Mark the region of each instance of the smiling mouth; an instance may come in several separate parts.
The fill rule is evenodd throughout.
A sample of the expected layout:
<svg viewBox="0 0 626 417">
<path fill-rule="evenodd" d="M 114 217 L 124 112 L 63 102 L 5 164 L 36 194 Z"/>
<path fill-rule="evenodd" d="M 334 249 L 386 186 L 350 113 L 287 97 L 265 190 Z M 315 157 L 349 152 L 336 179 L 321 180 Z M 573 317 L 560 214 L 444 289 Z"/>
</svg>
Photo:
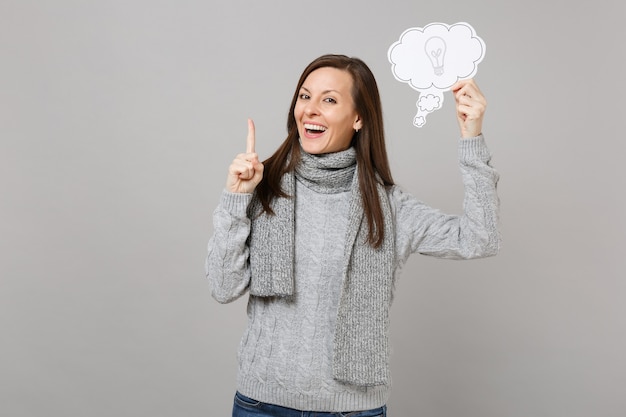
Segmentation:
<svg viewBox="0 0 626 417">
<path fill-rule="evenodd" d="M 324 133 L 327 129 L 326 127 L 319 125 L 318 125 L 306 123 L 305 122 L 304 127 L 307 133 L 310 134 L 315 135 Z"/>
</svg>

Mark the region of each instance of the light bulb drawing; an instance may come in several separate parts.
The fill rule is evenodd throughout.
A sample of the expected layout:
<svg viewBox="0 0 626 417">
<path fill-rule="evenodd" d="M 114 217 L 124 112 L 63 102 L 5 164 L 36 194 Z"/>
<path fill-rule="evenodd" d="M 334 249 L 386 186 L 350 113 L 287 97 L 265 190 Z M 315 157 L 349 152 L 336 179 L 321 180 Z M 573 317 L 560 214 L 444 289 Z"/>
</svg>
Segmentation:
<svg viewBox="0 0 626 417">
<path fill-rule="evenodd" d="M 431 62 L 435 75 L 439 76 L 443 75 L 444 71 L 444 61 L 446 50 L 446 43 L 444 39 L 437 36 L 433 36 L 426 41 L 425 46 L 425 51 L 427 56 Z"/>
</svg>

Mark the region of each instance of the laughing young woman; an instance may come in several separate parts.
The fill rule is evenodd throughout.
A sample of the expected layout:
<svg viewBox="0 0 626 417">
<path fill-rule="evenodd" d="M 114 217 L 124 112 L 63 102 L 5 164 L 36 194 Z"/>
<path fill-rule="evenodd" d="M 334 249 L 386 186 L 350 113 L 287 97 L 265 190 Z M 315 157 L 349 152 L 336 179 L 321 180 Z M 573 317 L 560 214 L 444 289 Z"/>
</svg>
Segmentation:
<svg viewBox="0 0 626 417">
<path fill-rule="evenodd" d="M 468 259 L 495 255 L 499 249 L 497 173 L 489 164 L 490 155 L 482 135 L 482 121 L 487 102 L 473 80 L 459 81 L 453 88 L 461 137 L 458 145 L 461 171 L 465 188 L 464 213 L 458 216 L 445 214 L 426 205 L 393 184 L 385 144 L 381 104 L 376 82 L 369 68 L 361 60 L 340 55 L 325 55 L 311 62 L 300 77 L 289 111 L 287 138 L 271 157 L 261 163 L 255 151 L 255 128 L 251 119 L 248 123 L 247 151 L 237 156 L 228 170 L 226 186 L 214 215 L 214 233 L 209 242 L 206 270 L 215 300 L 226 304 L 248 292 L 248 323 L 239 348 L 239 369 L 232 417 L 259 416 L 341 416 L 364 417 L 385 416 L 390 389 L 389 312 L 396 273 L 413 252 L 445 258 Z"/>
</svg>

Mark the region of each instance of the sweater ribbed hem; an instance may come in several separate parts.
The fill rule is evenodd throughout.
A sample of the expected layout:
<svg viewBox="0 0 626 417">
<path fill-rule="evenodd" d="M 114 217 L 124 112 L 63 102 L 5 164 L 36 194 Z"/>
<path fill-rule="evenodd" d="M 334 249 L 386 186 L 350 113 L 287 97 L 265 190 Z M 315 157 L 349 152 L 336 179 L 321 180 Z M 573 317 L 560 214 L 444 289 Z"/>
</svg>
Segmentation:
<svg viewBox="0 0 626 417">
<path fill-rule="evenodd" d="M 223 190 L 221 197 L 221 205 L 227 212 L 232 214 L 238 217 L 246 217 L 246 210 L 252 198 L 252 194 L 246 193 L 235 193 Z"/>
<path fill-rule="evenodd" d="M 482 134 L 478 136 L 470 138 L 460 139 L 459 144 L 459 158 L 461 163 L 478 160 L 482 162 L 488 162 L 491 157 L 490 151 L 488 149 L 484 138 Z"/>
<path fill-rule="evenodd" d="M 345 391 L 332 392 L 302 393 L 291 392 L 279 385 L 260 381 L 240 375 L 238 379 L 238 390 L 241 394 L 261 402 L 277 405 L 302 411 L 331 412 L 343 412 L 374 409 L 387 404 L 390 392 L 390 385 L 385 385 L 370 387 L 350 387 Z"/>
</svg>

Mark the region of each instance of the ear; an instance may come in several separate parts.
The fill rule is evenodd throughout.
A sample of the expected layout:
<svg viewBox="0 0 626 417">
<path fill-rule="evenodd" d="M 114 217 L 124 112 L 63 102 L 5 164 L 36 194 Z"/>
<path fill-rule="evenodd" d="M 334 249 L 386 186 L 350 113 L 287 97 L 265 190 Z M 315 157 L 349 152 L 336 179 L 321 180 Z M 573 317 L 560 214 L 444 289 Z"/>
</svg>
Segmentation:
<svg viewBox="0 0 626 417">
<path fill-rule="evenodd" d="M 357 117 L 354 123 L 353 124 L 353 128 L 355 131 L 359 131 L 363 127 L 363 123 L 360 117 L 361 116 L 357 116 Z"/>
</svg>

